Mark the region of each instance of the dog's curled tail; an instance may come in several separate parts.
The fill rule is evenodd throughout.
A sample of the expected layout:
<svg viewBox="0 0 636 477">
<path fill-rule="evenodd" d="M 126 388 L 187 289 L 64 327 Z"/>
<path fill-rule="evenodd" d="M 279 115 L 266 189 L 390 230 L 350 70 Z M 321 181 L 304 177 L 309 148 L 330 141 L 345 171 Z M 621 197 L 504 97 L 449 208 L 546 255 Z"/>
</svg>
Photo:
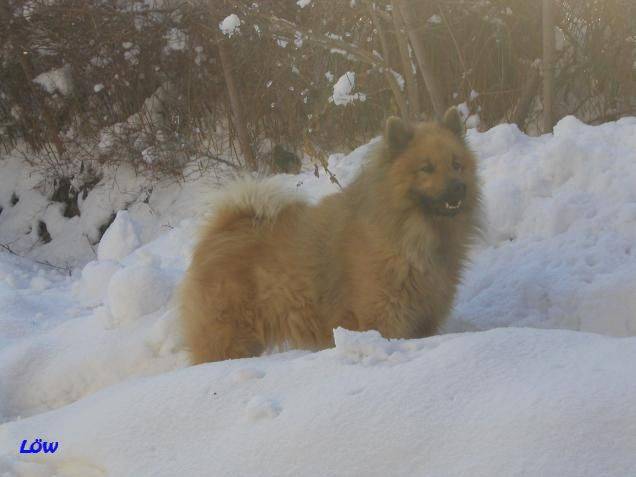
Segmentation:
<svg viewBox="0 0 636 477">
<path fill-rule="evenodd" d="M 257 179 L 247 176 L 238 179 L 230 183 L 220 191 L 214 194 L 210 201 L 215 216 L 251 216 L 257 221 L 263 223 L 273 222 L 286 207 L 295 204 L 306 204 L 306 199 L 277 176 L 261 179 Z"/>
</svg>

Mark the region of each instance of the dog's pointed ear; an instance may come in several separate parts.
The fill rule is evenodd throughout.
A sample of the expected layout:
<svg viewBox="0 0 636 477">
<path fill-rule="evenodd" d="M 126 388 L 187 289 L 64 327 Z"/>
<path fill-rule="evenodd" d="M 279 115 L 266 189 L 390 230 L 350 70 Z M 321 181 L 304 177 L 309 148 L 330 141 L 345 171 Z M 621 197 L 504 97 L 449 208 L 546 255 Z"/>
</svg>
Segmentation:
<svg viewBox="0 0 636 477">
<path fill-rule="evenodd" d="M 461 139 L 463 139 L 465 135 L 465 128 L 464 123 L 456 107 L 453 106 L 448 109 L 444 115 L 442 122 L 443 125 Z"/>
<path fill-rule="evenodd" d="M 414 131 L 411 125 L 408 124 L 398 117 L 392 116 L 387 120 L 385 128 L 385 134 L 384 134 L 386 143 L 392 155 L 402 152 L 408 146 L 414 135 Z"/>
</svg>

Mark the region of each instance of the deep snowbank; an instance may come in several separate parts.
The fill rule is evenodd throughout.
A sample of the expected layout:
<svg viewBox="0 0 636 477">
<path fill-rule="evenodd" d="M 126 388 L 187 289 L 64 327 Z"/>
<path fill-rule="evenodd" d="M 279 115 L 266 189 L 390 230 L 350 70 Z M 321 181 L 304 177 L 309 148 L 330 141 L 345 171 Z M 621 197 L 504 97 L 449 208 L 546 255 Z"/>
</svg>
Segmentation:
<svg viewBox="0 0 636 477">
<path fill-rule="evenodd" d="M 157 186 L 146 203 L 100 186 L 85 200 L 82 217 L 63 218 L 58 206 L 26 192 L 27 174 L 12 160 L 0 164 L 0 174 L 10 170 L 23 192 L 19 202 L 0 213 L 0 237 L 23 236 L 43 208 L 55 217 L 51 243 L 31 250 L 33 258 L 91 262 L 71 276 L 6 253 L 0 253 L 0 423 L 0 470 L 12 475 L 225 475 L 339 475 L 636 475 L 636 425 L 633 369 L 636 338 L 620 339 L 567 331 L 514 329 L 440 336 L 425 340 L 388 343 L 375 335 L 338 334 L 335 349 L 313 354 L 296 352 L 184 369 L 188 361 L 177 331 L 173 292 L 188 262 L 197 218 L 183 219 L 213 210 L 208 183 Z M 487 228 L 475 249 L 447 331 L 462 332 L 512 326 L 571 329 L 620 336 L 636 334 L 636 117 L 592 128 L 567 117 L 556 126 L 554 135 L 530 139 L 508 124 L 483 133 L 470 132 L 469 139 L 481 160 Z M 317 179 L 309 171 L 298 176 L 280 176 L 279 181 L 316 199 L 338 189 L 325 177 Z M 329 166 L 343 184 L 353 179 L 369 147 L 365 145 L 348 156 L 332 155 Z M 18 454 L 20 440 L 40 437 L 61 442 L 56 455 L 29 457 Z M 119 213 L 94 253 L 83 235 L 94 232 L 99 214 L 108 217 L 120 204 L 129 204 L 128 213 Z M 141 198 L 145 197 L 129 176 L 119 181 Z M 37 240 L 29 235 L 20 246 L 28 250 Z M 0 205 L 11 199 L 2 189 Z"/>
<path fill-rule="evenodd" d="M 60 442 L 56 454 L 5 459 L 3 469 L 13 475 L 120 475 L 149 476 L 323 475 L 534 476 L 627 476 L 636 474 L 636 381 L 630 378 L 636 358 L 636 338 L 619 339 L 568 331 L 502 329 L 489 332 L 441 336 L 392 344 L 374 336 L 341 332 L 335 349 L 313 354 L 298 352 L 204 365 L 117 385 L 62 409 L 5 425 L 0 436 L 0 447 L 14 456 L 22 439 L 42 438 Z"/>
<path fill-rule="evenodd" d="M 488 241 L 475 251 L 474 259 L 465 276 L 465 286 L 460 290 L 456 315 L 479 329 L 487 329 L 498 326 L 523 326 L 576 329 L 620 336 L 636 334 L 636 155 L 636 117 L 594 127 L 585 125 L 572 117 L 566 117 L 554 127 L 554 136 L 528 138 L 511 125 L 499 126 L 483 134 L 470 135 L 471 142 L 482 160 L 485 198 L 489 226 L 487 231 Z"/>
<path fill-rule="evenodd" d="M 15 151 L 7 156 L 0 156 L 0 244 L 7 245 L 14 252 L 64 268 L 74 268 L 97 258 L 97 246 L 102 228 L 107 226 L 118 211 L 125 208 L 138 225 L 138 239 L 144 244 L 175 227 L 181 220 L 195 215 L 200 205 L 197 198 L 219 185 L 219 177 L 210 173 L 184 185 L 168 179 L 157 183 L 138 175 L 127 165 L 104 168 L 102 178 L 91 190 L 79 191 L 76 205 L 79 215 L 65 217 L 65 203 L 49 200 L 55 190 L 55 185 L 50 177 L 28 166 L 20 153 Z M 45 225 L 50 240 L 45 244 L 40 234 L 40 222 Z"/>
</svg>

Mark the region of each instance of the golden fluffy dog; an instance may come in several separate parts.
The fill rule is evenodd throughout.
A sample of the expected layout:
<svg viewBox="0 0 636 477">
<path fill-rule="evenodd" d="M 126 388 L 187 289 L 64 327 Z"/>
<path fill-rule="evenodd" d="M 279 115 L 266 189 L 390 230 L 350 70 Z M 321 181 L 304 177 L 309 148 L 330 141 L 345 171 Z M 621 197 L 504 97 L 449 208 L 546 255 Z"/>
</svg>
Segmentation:
<svg viewBox="0 0 636 477">
<path fill-rule="evenodd" d="M 377 145 L 358 178 L 340 192 L 326 197 L 315 206 L 270 181 L 241 180 L 229 188 L 217 208 L 214 218 L 204 227 L 180 291 L 180 317 L 194 363 L 255 356 L 272 346 L 288 346 L 307 349 L 321 349 L 333 345 L 332 330 L 339 326 L 354 330 L 378 330 L 384 337 L 401 338 L 432 336 L 450 312 L 472 233 L 476 231 L 479 200 L 475 158 L 465 144 L 463 124 L 456 110 L 451 108 L 440 123 L 424 123 L 413 127 L 396 118 L 388 119 L 383 141 Z"/>
</svg>

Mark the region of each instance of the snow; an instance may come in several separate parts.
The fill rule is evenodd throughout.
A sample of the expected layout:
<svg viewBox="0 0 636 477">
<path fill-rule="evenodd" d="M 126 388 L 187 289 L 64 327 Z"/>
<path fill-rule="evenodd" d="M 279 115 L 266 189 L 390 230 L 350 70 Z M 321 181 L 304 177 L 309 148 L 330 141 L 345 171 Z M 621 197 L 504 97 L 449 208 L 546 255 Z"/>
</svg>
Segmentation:
<svg viewBox="0 0 636 477">
<path fill-rule="evenodd" d="M 187 265 L 198 224 L 218 203 L 211 183 L 203 180 L 181 186 L 158 184 L 149 196 L 126 170 L 117 173 L 119 189 L 111 189 L 112 173 L 80 203 L 82 215 L 68 220 L 39 192 L 29 189 L 40 182 L 12 155 L 0 161 L 0 243 L 9 243 L 27 259 L 0 250 L 0 433 L 0 476 L 167 475 L 517 475 L 636 476 L 636 381 L 632 379 L 636 348 L 636 117 L 592 127 L 568 116 L 557 124 L 553 134 L 534 138 L 522 134 L 514 125 L 500 125 L 486 132 L 468 131 L 467 140 L 480 158 L 486 225 L 471 254 L 453 313 L 442 335 L 420 340 L 386 340 L 374 331 L 361 333 L 334 329 L 335 348 L 313 353 L 298 350 L 190 367 L 179 331 L 173 295 Z M 272 181 L 315 200 L 338 189 L 327 177 L 315 178 L 310 170 L 295 176 L 281 175 Z M 331 155 L 328 166 L 345 185 L 355 177 L 371 144 L 349 153 Z M 22 237 L 42 210 L 50 210 L 51 243 L 43 245 Z M 95 255 L 86 254 L 79 238 L 124 206 L 101 239 Z M 22 439 L 59 441 L 56 454 L 22 455 L 18 451 Z M 34 262 L 73 256 L 83 265 L 71 273 Z M 11 206 L 11 194 L 17 191 L 20 200 Z"/>
<path fill-rule="evenodd" d="M 472 266 L 468 268 L 458 299 L 457 315 L 482 330 L 498 326 L 525 326 L 576 329 L 620 336 L 636 335 L 636 257 L 636 190 L 631 184 L 636 183 L 636 118 L 629 118 L 595 127 L 587 126 L 573 117 L 566 117 L 555 126 L 554 135 L 531 138 L 521 134 L 514 125 L 502 125 L 481 134 L 470 131 L 471 144 L 483 157 L 484 194 L 488 220 L 487 241 L 475 250 Z"/>
<path fill-rule="evenodd" d="M 120 269 L 120 265 L 116 262 L 112 260 L 100 260 L 88 262 L 81 272 L 81 277 L 74 285 L 73 292 L 83 306 L 88 307 L 97 306 L 104 303 L 107 295 L 108 285 L 112 276 Z"/>
<path fill-rule="evenodd" d="M 9 475 L 32 475 L 29 464 L 45 475 L 317 475 L 508 475 L 627 476 L 636 472 L 636 382 L 629 378 L 636 355 L 636 339 L 617 339 L 569 331 L 547 331 L 524 329 L 503 329 L 480 333 L 448 335 L 412 341 L 412 349 L 402 362 L 364 365 L 343 360 L 339 348 L 314 354 L 294 352 L 248 360 L 203 365 L 153 377 L 124 382 L 62 409 L 3 425 L 0 448 L 6 449 L 5 470 Z M 58 452 L 52 455 L 14 457 L 20 440 L 37 436 L 61 442 Z M 266 372 L 262 378 L 238 383 L 229 378 L 235 372 L 258 363 Z M 373 341 L 368 347 L 389 345 Z"/>
<path fill-rule="evenodd" d="M 246 416 L 249 421 L 257 421 L 265 419 L 272 419 L 278 416 L 282 410 L 279 404 L 275 400 L 262 396 L 258 395 L 249 400 L 245 408 L 246 412 Z"/>
<path fill-rule="evenodd" d="M 209 190 L 217 186 L 218 178 L 213 175 L 202 177 L 186 186 L 170 181 L 163 181 L 153 184 L 137 174 L 130 166 L 103 167 L 101 180 L 88 192 L 79 194 L 77 204 L 81 215 L 68 218 L 63 215 L 63 204 L 49 200 L 53 192 L 53 188 L 45 173 L 29 168 L 24 160 L 23 151 L 17 150 L 0 159 L 0 244 L 6 245 L 16 253 L 63 268 L 76 268 L 98 258 L 100 235 L 100 230 L 107 226 L 117 212 L 128 218 L 125 222 L 131 221 L 134 232 L 141 242 L 137 243 L 131 234 L 126 237 L 129 242 L 115 259 L 117 260 L 137 246 L 157 237 L 173 227 L 185 218 L 193 216 L 200 206 L 199 198 L 204 197 Z M 50 243 L 43 243 L 37 233 L 39 220 L 44 222 L 51 236 Z M 102 240 L 101 249 L 110 248 L 107 240 Z M 125 246 L 117 238 L 112 246 Z M 12 196 L 19 200 L 13 206 Z M 110 229 L 109 235 L 118 229 Z M 117 253 L 113 249 L 107 253 Z M 193 174 L 197 171 L 185 171 Z"/>
<path fill-rule="evenodd" d="M 301 32 L 297 31 L 296 30 L 294 37 L 294 43 L 296 47 L 297 48 L 301 48 L 303 44 L 304 40 L 303 39 L 303 35 Z"/>
<path fill-rule="evenodd" d="M 231 37 L 238 32 L 241 22 L 239 18 L 236 14 L 231 14 L 224 19 L 219 25 L 219 28 L 225 36 Z"/>
<path fill-rule="evenodd" d="M 391 72 L 396 80 L 401 90 L 404 90 L 405 85 L 405 81 L 403 77 L 400 74 L 393 70 L 391 70 Z"/>
<path fill-rule="evenodd" d="M 196 46 L 194 49 L 196 53 L 195 60 L 194 60 L 196 65 L 199 66 L 207 59 L 207 55 L 204 54 L 204 48 L 201 46 Z"/>
<path fill-rule="evenodd" d="M 99 244 L 97 255 L 98 260 L 120 260 L 126 257 L 142 244 L 137 230 L 139 226 L 131 219 L 128 211 L 124 210 L 119 210 L 113 222 L 105 232 Z"/>
<path fill-rule="evenodd" d="M 478 127 L 480 122 L 480 117 L 478 113 L 471 113 L 470 108 L 466 102 L 464 102 L 456 106 L 460 115 L 464 122 L 466 129 L 473 129 Z M 471 91 L 470 95 L 470 99 L 473 100 L 479 95 L 475 91 Z"/>
<path fill-rule="evenodd" d="M 171 275 L 162 269 L 152 260 L 153 256 L 147 263 L 123 268 L 115 272 L 109 282 L 107 303 L 114 322 L 119 324 L 131 321 L 152 313 L 160 309 L 170 301 L 175 284 L 172 279 Z"/>
<path fill-rule="evenodd" d="M 50 94 L 58 92 L 64 96 L 71 94 L 73 90 L 73 85 L 70 66 L 66 64 L 65 66 L 42 73 L 33 79 L 33 82 L 39 85 Z"/>
<path fill-rule="evenodd" d="M 167 46 L 168 50 L 182 51 L 186 48 L 187 40 L 187 35 L 184 31 L 177 28 L 172 28 L 166 33 L 165 37 L 167 42 Z"/>
<path fill-rule="evenodd" d="M 465 126 L 467 129 L 471 129 L 476 128 L 479 126 L 480 122 L 480 118 L 479 114 L 472 114 L 468 116 L 468 117 L 465 121 Z"/>
<path fill-rule="evenodd" d="M 363 93 L 359 93 L 351 94 L 351 93 L 355 86 L 355 72 L 347 72 L 339 78 L 333 87 L 333 96 L 328 99 L 336 105 L 345 105 L 357 100 L 362 101 L 366 101 L 366 95 Z"/>
<path fill-rule="evenodd" d="M 307 6 L 311 4 L 312 0 L 297 0 L 296 4 L 301 8 L 305 8 Z"/>
<path fill-rule="evenodd" d="M 126 43 L 132 46 L 128 49 L 124 53 L 124 57 L 127 61 L 133 65 L 137 65 L 139 63 L 139 59 L 138 57 L 140 53 L 140 48 L 137 46 L 133 46 L 129 43 Z"/>
<path fill-rule="evenodd" d="M 467 103 L 465 102 L 464 102 L 456 106 L 462 118 L 462 119 L 466 120 L 466 119 L 470 114 L 470 109 Z"/>
</svg>

